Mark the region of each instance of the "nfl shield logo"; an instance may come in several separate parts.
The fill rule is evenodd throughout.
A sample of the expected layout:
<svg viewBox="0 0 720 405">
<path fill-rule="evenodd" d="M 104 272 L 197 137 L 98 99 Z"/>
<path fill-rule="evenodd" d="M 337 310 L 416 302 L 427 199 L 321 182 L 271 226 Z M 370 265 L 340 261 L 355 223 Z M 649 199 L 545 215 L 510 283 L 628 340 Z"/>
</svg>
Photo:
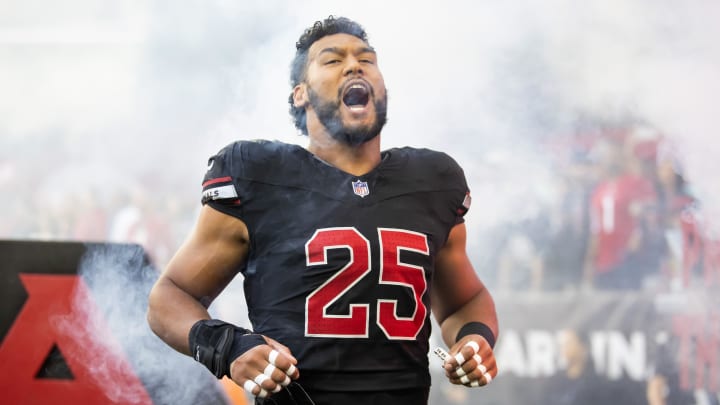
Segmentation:
<svg viewBox="0 0 720 405">
<path fill-rule="evenodd" d="M 352 182 L 353 190 L 355 194 L 359 196 L 364 198 L 365 196 L 369 195 L 369 188 L 367 182 L 365 182 L 358 180 L 359 181 Z"/>
</svg>

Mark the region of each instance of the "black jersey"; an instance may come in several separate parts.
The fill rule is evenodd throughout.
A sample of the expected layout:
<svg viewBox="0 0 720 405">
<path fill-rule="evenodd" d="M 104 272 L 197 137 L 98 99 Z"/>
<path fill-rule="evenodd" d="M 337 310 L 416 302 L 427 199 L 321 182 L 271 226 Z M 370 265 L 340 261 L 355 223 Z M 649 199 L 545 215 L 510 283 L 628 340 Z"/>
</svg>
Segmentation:
<svg viewBox="0 0 720 405">
<path fill-rule="evenodd" d="M 358 391 L 426 387 L 430 385 L 427 354 L 430 329 L 430 289 L 436 255 L 445 243 L 451 228 L 460 222 L 469 206 L 469 193 L 461 167 L 446 154 L 425 149 L 399 148 L 383 152 L 381 163 L 366 175 L 354 176 L 329 165 L 299 146 L 267 141 L 240 141 L 227 146 L 211 159 L 203 185 L 203 202 L 222 212 L 242 220 L 248 227 L 250 238 L 249 257 L 241 271 L 244 276 L 244 289 L 253 330 L 287 345 L 298 360 L 301 384 L 316 389 Z"/>
</svg>

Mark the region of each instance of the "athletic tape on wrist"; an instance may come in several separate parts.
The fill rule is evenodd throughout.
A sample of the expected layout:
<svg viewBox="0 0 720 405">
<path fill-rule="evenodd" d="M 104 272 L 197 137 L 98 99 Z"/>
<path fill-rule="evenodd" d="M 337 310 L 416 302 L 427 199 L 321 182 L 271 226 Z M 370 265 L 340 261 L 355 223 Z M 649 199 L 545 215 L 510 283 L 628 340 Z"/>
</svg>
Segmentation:
<svg viewBox="0 0 720 405">
<path fill-rule="evenodd" d="M 496 338 L 493 333 L 489 326 L 483 323 L 479 322 L 469 322 L 461 327 L 456 337 L 456 342 L 460 340 L 464 337 L 473 334 L 477 334 L 483 336 L 489 344 L 491 348 L 494 348 Z"/>
<path fill-rule="evenodd" d="M 266 343 L 262 336 L 253 334 L 250 330 L 244 329 L 223 321 L 212 319 L 214 320 L 200 320 L 193 325 L 188 336 L 190 350 L 194 359 L 204 365 L 219 379 L 226 375 L 230 377 L 230 364 L 238 357 L 253 347 Z"/>
</svg>

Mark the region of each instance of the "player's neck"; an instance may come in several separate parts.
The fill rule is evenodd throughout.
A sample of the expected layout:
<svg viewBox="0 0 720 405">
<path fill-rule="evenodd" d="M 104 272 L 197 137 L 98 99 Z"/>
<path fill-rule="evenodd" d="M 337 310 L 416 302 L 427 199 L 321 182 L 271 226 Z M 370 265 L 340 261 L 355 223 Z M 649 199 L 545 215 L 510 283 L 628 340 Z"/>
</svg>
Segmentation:
<svg viewBox="0 0 720 405">
<path fill-rule="evenodd" d="M 335 140 L 326 138 L 318 139 L 318 137 L 310 136 L 310 140 L 307 149 L 317 157 L 340 170 L 358 176 L 363 175 L 373 170 L 381 161 L 380 146 L 380 137 L 379 135 L 373 139 L 358 146 L 351 146 Z"/>
</svg>

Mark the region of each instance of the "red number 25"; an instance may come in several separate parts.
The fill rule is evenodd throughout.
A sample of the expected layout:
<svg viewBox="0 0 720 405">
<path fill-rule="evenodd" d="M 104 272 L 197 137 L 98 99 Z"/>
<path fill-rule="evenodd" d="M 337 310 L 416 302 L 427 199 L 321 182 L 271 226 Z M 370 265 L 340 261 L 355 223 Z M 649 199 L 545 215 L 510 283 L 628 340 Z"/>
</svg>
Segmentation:
<svg viewBox="0 0 720 405">
<path fill-rule="evenodd" d="M 306 244 L 306 257 L 308 266 L 327 264 L 327 252 L 332 249 L 348 249 L 349 259 L 345 266 L 320 286 L 307 296 L 305 307 L 305 335 L 310 336 L 343 338 L 358 337 L 368 337 L 370 303 L 354 303 L 349 306 L 349 314 L 343 315 L 327 314 L 328 307 L 349 291 L 364 277 L 371 271 L 371 256 L 370 243 L 355 227 L 318 229 Z M 377 323 L 388 339 L 414 339 L 424 324 L 427 309 L 421 299 L 427 288 L 423 267 L 405 263 L 400 261 L 400 250 L 408 251 L 429 255 L 427 236 L 423 234 L 400 229 L 378 228 L 378 234 L 381 250 L 379 284 L 397 285 L 409 288 L 413 291 L 414 311 L 411 317 L 401 317 L 397 315 L 397 299 L 377 299 Z"/>
</svg>

